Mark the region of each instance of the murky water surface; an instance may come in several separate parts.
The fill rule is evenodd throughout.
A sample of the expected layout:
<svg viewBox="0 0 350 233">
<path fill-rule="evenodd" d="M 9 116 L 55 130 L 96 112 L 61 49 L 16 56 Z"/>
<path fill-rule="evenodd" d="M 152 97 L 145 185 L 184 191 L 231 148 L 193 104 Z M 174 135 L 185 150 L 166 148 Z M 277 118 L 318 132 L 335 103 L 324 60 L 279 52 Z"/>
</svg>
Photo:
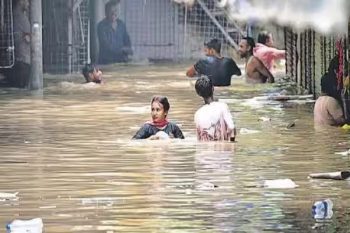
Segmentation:
<svg viewBox="0 0 350 233">
<path fill-rule="evenodd" d="M 0 103 L 0 192 L 18 193 L 18 200 L 3 200 L 0 204 L 0 231 L 5 232 L 5 224 L 14 219 L 28 219 L 39 217 L 43 219 L 45 232 L 109 232 L 330 232 L 347 232 L 350 227 L 349 216 L 349 181 L 311 180 L 307 178 L 309 173 L 348 170 L 350 157 L 334 154 L 350 149 L 349 134 L 337 129 L 315 130 L 313 125 L 312 104 L 268 102 L 250 100 L 255 96 L 261 96 L 277 88 L 269 86 L 248 86 L 240 79 L 234 79 L 231 87 L 215 89 L 216 97 L 228 103 L 240 132 L 235 143 L 196 143 L 193 119 L 194 112 L 202 105 L 202 100 L 195 94 L 194 81 L 183 77 L 185 66 L 152 65 L 148 66 L 117 67 L 105 69 L 106 85 L 99 87 L 89 87 L 49 78 L 43 97 L 24 91 L 2 89 Z M 179 123 L 187 139 L 168 142 L 134 141 L 129 140 L 143 122 L 150 118 L 150 100 L 153 94 L 167 95 L 170 101 L 170 119 Z M 334 203 L 334 214 L 331 220 L 326 222 L 317 222 L 312 218 L 311 209 L 313 202 L 329 197 Z M 264 180 L 291 178 L 299 187 L 292 189 L 267 189 L 260 186 Z M 268 122 L 257 121 L 260 117 L 272 118 Z M 295 127 L 285 128 L 291 122 L 295 122 Z M 255 134 L 246 134 L 250 130 L 255 130 Z M 82 77 L 74 82 L 83 82 Z"/>
</svg>

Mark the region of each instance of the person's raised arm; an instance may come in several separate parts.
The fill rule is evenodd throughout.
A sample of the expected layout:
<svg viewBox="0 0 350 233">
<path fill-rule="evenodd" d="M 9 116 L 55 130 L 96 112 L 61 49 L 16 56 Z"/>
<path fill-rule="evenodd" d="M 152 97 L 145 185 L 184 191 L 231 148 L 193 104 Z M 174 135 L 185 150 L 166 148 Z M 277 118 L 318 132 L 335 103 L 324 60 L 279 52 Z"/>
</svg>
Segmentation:
<svg viewBox="0 0 350 233">
<path fill-rule="evenodd" d="M 255 66 L 259 73 L 266 77 L 268 82 L 270 83 L 274 83 L 274 78 L 272 74 L 271 73 L 259 59 L 255 57 L 254 61 L 253 61 Z"/>
<path fill-rule="evenodd" d="M 285 59 L 286 52 L 285 50 L 281 50 L 276 48 L 269 48 L 269 51 L 274 58 L 277 59 Z"/>
</svg>

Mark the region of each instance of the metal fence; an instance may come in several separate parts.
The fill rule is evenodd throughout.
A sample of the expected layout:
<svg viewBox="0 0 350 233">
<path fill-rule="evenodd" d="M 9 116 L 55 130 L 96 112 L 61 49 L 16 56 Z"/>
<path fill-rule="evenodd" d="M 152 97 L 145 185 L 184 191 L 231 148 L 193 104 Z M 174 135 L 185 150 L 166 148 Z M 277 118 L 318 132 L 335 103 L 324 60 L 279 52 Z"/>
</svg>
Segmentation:
<svg viewBox="0 0 350 233">
<path fill-rule="evenodd" d="M 296 82 L 298 79 L 298 52 L 297 48 L 298 42 L 298 34 L 294 32 L 291 28 L 285 28 L 285 38 L 286 58 L 286 75 L 290 78 L 291 78 Z"/>
<path fill-rule="evenodd" d="M 300 34 L 300 83 L 301 87 L 307 90 L 308 90 L 309 94 L 311 94 L 315 93 L 315 78 L 316 80 L 315 73 L 315 32 L 311 30 L 308 30 Z"/>
<path fill-rule="evenodd" d="M 136 59 L 165 60 L 178 60 L 196 58 L 200 57 L 202 54 L 203 43 L 212 38 L 216 38 L 222 41 L 222 51 L 224 55 L 232 55 L 235 45 L 237 45 L 241 37 L 244 33 L 240 26 L 233 22 L 229 21 L 224 10 L 217 7 L 215 0 L 197 0 L 194 5 L 190 8 L 184 5 L 177 4 L 169 0 L 146 0 L 142 1 L 138 0 L 121 1 L 121 15 L 127 26 L 130 36 Z"/>
<path fill-rule="evenodd" d="M 245 26 L 229 21 L 224 10 L 217 7 L 216 0 L 196 0 L 195 4 L 190 8 L 178 4 L 170 0 L 121 0 L 119 7 L 121 12 L 120 16 L 125 22 L 131 38 L 135 59 L 146 59 L 158 61 L 178 60 L 197 58 L 202 56 L 203 43 L 212 38 L 216 38 L 222 41 L 222 53 L 226 56 L 233 56 L 238 43 L 245 30 Z M 91 0 L 57 0 L 53 1 L 43 0 L 43 62 L 44 72 L 55 73 L 69 73 L 80 72 L 82 66 L 90 60 L 90 20 L 95 15 L 89 13 L 95 10 L 90 7 Z M 2 25 L 6 26 L 1 30 L 0 39 L 1 54 L 0 66 L 10 66 L 14 63 L 12 28 L 11 0 L 0 0 L 2 10 L 7 11 L 1 15 Z M 106 1 L 95 1 L 103 7 Z"/>
<path fill-rule="evenodd" d="M 203 47 L 203 42 L 213 38 L 219 39 L 222 43 L 222 54 L 226 56 L 233 56 L 243 35 L 246 35 L 246 26 L 229 20 L 225 11 L 217 6 L 217 1 L 211 0 L 197 0 L 191 9 L 185 7 L 179 8 L 179 24 L 184 25 L 184 49 L 183 58 L 195 58 L 199 56 Z"/>
<path fill-rule="evenodd" d="M 57 0 L 53 1 L 43 1 L 43 46 L 44 68 L 44 72 L 55 73 L 65 73 L 80 72 L 83 65 L 89 61 L 90 57 L 89 53 L 90 49 L 89 34 L 89 20 L 89 0 Z"/>
<path fill-rule="evenodd" d="M 14 48 L 13 27 L 13 23 L 12 4 L 12 0 L 0 0 L 0 68 L 8 68 L 13 66 L 14 62 Z"/>
<path fill-rule="evenodd" d="M 285 28 L 285 35 L 286 59 L 286 74 L 299 84 L 303 88 L 307 90 L 311 94 L 315 94 L 320 93 L 320 78 L 327 72 L 329 64 L 332 59 L 337 53 L 336 43 L 337 39 L 331 36 L 323 36 L 311 30 L 307 30 L 301 33 L 297 33 L 289 28 Z M 342 52 L 344 57 L 346 57 L 346 42 L 344 44 Z M 344 70 L 348 67 L 344 66 Z"/>
<path fill-rule="evenodd" d="M 129 32 L 134 52 L 134 57 L 137 61 L 139 59 L 162 60 L 177 60 L 181 55 L 181 46 L 182 32 L 181 27 L 178 23 L 177 5 L 168 0 L 154 0 L 150 1 L 130 0 L 122 1 L 120 9 L 127 27 L 128 32 Z"/>
</svg>

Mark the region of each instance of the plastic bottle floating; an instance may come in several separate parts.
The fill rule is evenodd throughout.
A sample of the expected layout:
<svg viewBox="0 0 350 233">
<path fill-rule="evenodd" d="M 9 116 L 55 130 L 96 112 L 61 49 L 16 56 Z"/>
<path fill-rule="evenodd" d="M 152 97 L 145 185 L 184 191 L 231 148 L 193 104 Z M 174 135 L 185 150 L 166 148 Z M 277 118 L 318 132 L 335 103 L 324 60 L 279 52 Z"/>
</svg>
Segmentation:
<svg viewBox="0 0 350 233">
<path fill-rule="evenodd" d="M 15 220 L 10 223 L 6 225 L 7 233 L 42 233 L 43 223 L 42 219 L 40 218 L 34 218 L 36 219 L 26 220 Z"/>
<path fill-rule="evenodd" d="M 313 217 L 317 220 L 323 220 L 332 218 L 333 214 L 332 207 L 333 209 L 333 202 L 329 199 L 324 200 L 315 202 L 313 206 L 312 207 L 312 213 Z"/>
</svg>

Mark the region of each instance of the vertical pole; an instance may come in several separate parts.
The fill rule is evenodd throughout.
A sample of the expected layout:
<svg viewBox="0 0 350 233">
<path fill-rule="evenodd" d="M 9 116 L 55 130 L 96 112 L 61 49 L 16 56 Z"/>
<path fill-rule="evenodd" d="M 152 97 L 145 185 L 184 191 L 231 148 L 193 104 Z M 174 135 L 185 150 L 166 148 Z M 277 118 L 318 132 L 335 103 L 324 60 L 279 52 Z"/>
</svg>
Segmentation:
<svg viewBox="0 0 350 233">
<path fill-rule="evenodd" d="M 186 54 L 187 38 L 187 23 L 188 17 L 187 19 L 188 15 L 188 7 L 186 3 L 185 5 L 185 10 L 184 25 L 184 31 L 183 46 L 183 57 L 185 58 L 187 54 Z"/>
<path fill-rule="evenodd" d="M 105 2 L 106 1 L 97 0 L 93 0 L 89 3 L 91 3 L 92 18 L 91 23 L 91 32 L 90 36 L 91 40 L 91 59 L 93 63 L 98 63 L 99 45 L 98 41 L 97 26 L 100 21 L 104 18 L 105 14 L 104 8 Z"/>
<path fill-rule="evenodd" d="M 43 89 L 43 65 L 42 42 L 42 0 L 32 0 L 30 5 L 31 33 L 32 31 L 31 42 L 31 67 L 29 85 L 28 89 L 34 90 Z"/>
<path fill-rule="evenodd" d="M 68 73 L 70 73 L 72 72 L 72 68 L 73 50 L 73 3 L 72 1 L 74 0 L 68 0 L 67 4 L 68 12 L 69 12 L 68 15 L 68 43 L 67 47 L 68 63 Z"/>
</svg>

